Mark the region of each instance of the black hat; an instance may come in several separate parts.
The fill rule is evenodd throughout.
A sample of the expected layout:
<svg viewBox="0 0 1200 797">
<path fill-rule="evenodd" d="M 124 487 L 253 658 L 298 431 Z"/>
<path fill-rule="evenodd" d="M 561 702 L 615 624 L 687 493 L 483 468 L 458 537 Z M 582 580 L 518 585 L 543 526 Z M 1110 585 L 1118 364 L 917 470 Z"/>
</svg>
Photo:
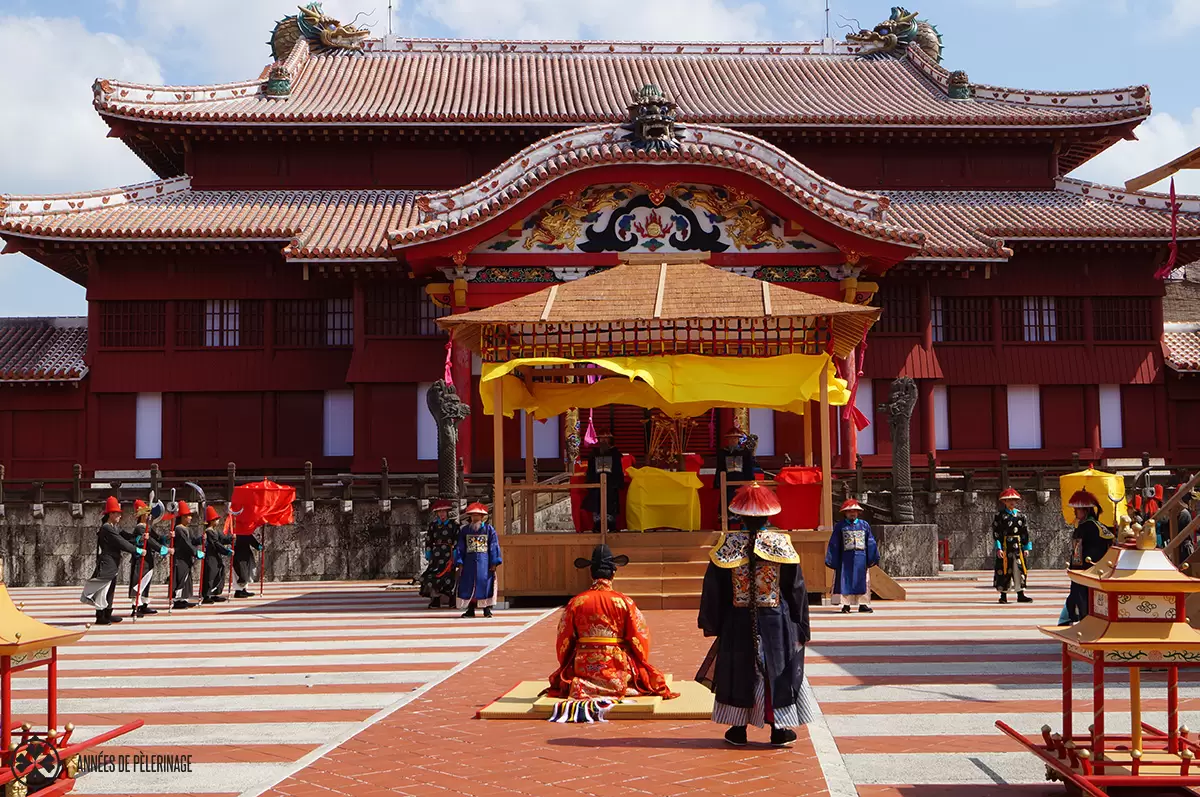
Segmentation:
<svg viewBox="0 0 1200 797">
<path fill-rule="evenodd" d="M 603 543 L 594 547 L 590 560 L 582 557 L 576 559 L 574 565 L 579 569 L 590 568 L 592 578 L 612 578 L 617 568 L 629 564 L 629 557 L 624 555 L 614 556 L 610 548 Z"/>
</svg>

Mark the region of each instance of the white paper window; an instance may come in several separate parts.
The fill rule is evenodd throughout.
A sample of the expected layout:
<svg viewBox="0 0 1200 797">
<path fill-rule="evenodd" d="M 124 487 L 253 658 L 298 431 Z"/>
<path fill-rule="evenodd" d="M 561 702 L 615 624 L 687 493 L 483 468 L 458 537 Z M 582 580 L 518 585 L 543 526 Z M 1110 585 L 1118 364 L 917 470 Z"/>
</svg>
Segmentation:
<svg viewBox="0 0 1200 797">
<path fill-rule="evenodd" d="M 932 296 L 930 300 L 931 323 L 932 339 L 935 342 L 942 342 L 944 335 L 944 313 L 942 296 Z"/>
<path fill-rule="evenodd" d="M 349 298 L 325 299 L 326 323 L 326 346 L 353 346 L 354 323 L 353 300 Z"/>
<path fill-rule="evenodd" d="M 533 424 L 534 440 L 534 451 L 536 459 L 554 459 L 559 457 L 560 425 L 560 417 L 556 416 L 549 419 L 544 423 L 536 419 Z M 519 419 L 521 426 L 520 454 L 523 460 L 527 450 L 524 430 L 525 426 L 525 412 L 520 410 Z"/>
<path fill-rule="evenodd" d="M 1023 297 L 1023 336 L 1025 342 L 1054 342 L 1057 338 L 1057 317 L 1055 297 Z"/>
<path fill-rule="evenodd" d="M 136 459 L 156 459 L 162 457 L 162 393 L 138 393 L 136 399 L 135 454 Z"/>
<path fill-rule="evenodd" d="M 238 300 L 206 300 L 205 305 L 205 347 L 237 347 L 240 343 L 240 304 Z"/>
<path fill-rule="evenodd" d="M 935 385 L 932 392 L 935 433 L 935 445 L 937 450 L 944 451 L 951 449 L 948 399 L 946 385 Z"/>
<path fill-rule="evenodd" d="M 775 456 L 775 423 L 774 410 L 753 408 L 749 412 L 749 418 L 750 432 L 758 436 L 758 446 L 756 450 L 756 456 Z"/>
<path fill-rule="evenodd" d="M 324 412 L 324 455 L 331 457 L 354 456 L 354 430 L 353 391 L 329 391 L 325 393 Z"/>
<path fill-rule="evenodd" d="M 1009 436 L 1009 449 L 1040 449 L 1042 445 L 1042 437 L 1039 387 L 1035 385 L 1008 385 L 1007 390 L 1007 401 Z"/>
<path fill-rule="evenodd" d="M 875 436 L 875 415 L 873 389 L 873 380 L 859 378 L 855 400 L 856 407 L 872 424 L 858 432 L 857 441 L 858 454 L 863 455 L 872 455 L 876 453 Z"/>
<path fill-rule="evenodd" d="M 1099 390 L 1101 447 L 1113 449 L 1123 447 L 1122 406 L 1120 385 L 1100 385 Z"/>
<path fill-rule="evenodd" d="M 428 406 L 427 400 L 428 392 L 432 387 L 432 383 L 422 383 L 418 384 L 417 405 L 417 459 L 426 461 L 438 459 L 438 435 L 437 424 Z"/>
</svg>

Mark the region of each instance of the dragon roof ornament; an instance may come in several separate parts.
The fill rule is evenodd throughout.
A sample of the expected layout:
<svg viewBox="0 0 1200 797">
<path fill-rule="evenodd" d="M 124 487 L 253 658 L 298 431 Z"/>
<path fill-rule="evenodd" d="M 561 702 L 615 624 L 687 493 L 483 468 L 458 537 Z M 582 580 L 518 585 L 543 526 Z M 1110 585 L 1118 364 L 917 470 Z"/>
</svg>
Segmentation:
<svg viewBox="0 0 1200 797">
<path fill-rule="evenodd" d="M 629 120 L 622 128 L 628 131 L 624 138 L 636 150 L 659 150 L 678 149 L 683 138 L 684 128 L 676 124 L 676 104 L 667 97 L 660 87 L 654 84 L 646 84 L 632 93 L 632 104 L 628 106 Z"/>
<path fill-rule="evenodd" d="M 916 19 L 918 12 L 910 12 L 902 6 L 892 7 L 889 19 L 877 25 L 871 30 L 863 30 L 846 35 L 846 41 L 873 47 L 868 52 L 902 53 L 914 45 L 923 51 L 934 63 L 940 63 L 942 59 L 942 39 L 940 34 L 932 24 L 924 20 Z"/>
<path fill-rule="evenodd" d="M 284 18 L 276 24 L 269 42 L 274 60 L 282 61 L 290 55 L 298 42 L 302 40 L 307 41 L 311 52 L 327 54 L 354 53 L 362 51 L 364 42 L 370 34 L 369 29 L 357 27 L 353 22 L 344 24 L 324 13 L 321 2 L 310 2 L 306 5 L 298 6 L 299 13 Z"/>
</svg>

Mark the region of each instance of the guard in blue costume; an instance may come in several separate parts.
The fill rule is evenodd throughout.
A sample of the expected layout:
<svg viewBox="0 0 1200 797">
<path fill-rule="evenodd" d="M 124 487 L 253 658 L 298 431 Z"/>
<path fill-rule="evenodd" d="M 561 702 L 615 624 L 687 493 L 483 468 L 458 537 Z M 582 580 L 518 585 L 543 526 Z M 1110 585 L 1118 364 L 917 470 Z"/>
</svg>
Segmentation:
<svg viewBox="0 0 1200 797">
<path fill-rule="evenodd" d="M 845 519 L 835 524 L 829 543 L 825 560 L 826 567 L 835 570 L 833 593 L 843 601 L 842 613 L 850 613 L 852 605 L 858 605 L 860 613 L 871 613 L 868 569 L 879 563 L 878 547 L 869 524 L 858 516 L 863 510 L 856 500 L 850 498 L 840 506 Z"/>
<path fill-rule="evenodd" d="M 1009 486 L 998 498 L 1004 507 L 993 517 L 992 528 L 996 557 L 994 567 L 994 586 L 1000 594 L 998 603 L 1007 604 L 1007 591 L 1016 590 L 1018 603 L 1029 603 L 1033 600 L 1025 595 L 1028 568 L 1027 556 L 1033 549 L 1025 516 L 1018 511 L 1017 505 L 1021 498 L 1019 492 Z"/>
<path fill-rule="evenodd" d="M 483 504 L 476 502 L 468 506 L 465 512 L 469 522 L 460 529 L 454 553 L 454 561 L 458 575 L 457 598 L 458 608 L 466 608 L 461 617 L 475 618 L 476 607 L 482 607 L 484 617 L 492 617 L 492 610 L 497 598 L 496 568 L 502 564 L 502 556 L 497 533 L 492 525 L 485 521 L 489 511 Z"/>
</svg>

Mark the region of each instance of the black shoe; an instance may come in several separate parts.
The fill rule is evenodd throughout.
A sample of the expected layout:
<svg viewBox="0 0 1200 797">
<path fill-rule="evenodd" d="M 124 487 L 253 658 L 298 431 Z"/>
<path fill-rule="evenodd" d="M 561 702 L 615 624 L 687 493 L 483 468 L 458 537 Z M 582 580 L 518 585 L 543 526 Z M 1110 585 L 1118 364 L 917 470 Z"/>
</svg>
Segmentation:
<svg viewBox="0 0 1200 797">
<path fill-rule="evenodd" d="M 489 607 L 485 607 L 483 610 L 483 616 L 486 618 L 492 618 L 493 616 L 492 609 Z"/>
<path fill-rule="evenodd" d="M 221 603 L 229 601 L 225 596 L 221 595 L 216 595 L 212 597 L 212 601 L 216 603 Z"/>
<path fill-rule="evenodd" d="M 475 608 L 469 608 L 460 615 L 463 618 L 476 618 Z"/>
<path fill-rule="evenodd" d="M 105 626 L 109 625 L 113 622 L 113 618 L 107 617 L 104 613 L 98 612 L 98 616 L 95 622 L 96 625 L 100 625 Z"/>
<path fill-rule="evenodd" d="M 105 621 L 101 623 L 106 625 L 119 623 L 124 619 L 120 616 L 114 616 L 111 612 L 111 610 L 106 611 Z"/>
<path fill-rule="evenodd" d="M 440 608 L 440 598 L 432 598 L 430 602 L 427 607 L 429 609 L 436 609 Z"/>
<path fill-rule="evenodd" d="M 770 741 L 771 745 L 777 747 L 791 747 L 798 737 L 795 731 L 789 728 L 774 728 L 773 726 Z"/>
<path fill-rule="evenodd" d="M 253 597 L 253 593 L 246 590 L 239 590 L 234 593 L 234 598 L 248 598 Z"/>
<path fill-rule="evenodd" d="M 860 605 L 858 611 L 861 613 L 873 613 L 874 610 L 869 605 Z"/>
<path fill-rule="evenodd" d="M 1032 603 L 1033 601 L 1032 599 L 1025 595 L 1023 591 L 1018 593 L 1017 600 L 1018 603 Z"/>
<path fill-rule="evenodd" d="M 205 597 L 199 602 L 203 605 L 208 605 L 212 604 L 216 602 L 214 598 L 209 597 Z"/>
<path fill-rule="evenodd" d="M 181 600 L 177 600 L 172 604 L 172 608 L 176 610 L 181 610 L 193 608 L 194 604 L 182 599 Z"/>
<path fill-rule="evenodd" d="M 136 612 L 139 617 L 158 614 L 158 611 L 146 605 L 141 605 Z"/>
<path fill-rule="evenodd" d="M 724 738 L 727 743 L 734 746 L 746 746 L 748 742 L 747 739 L 747 730 L 745 725 L 740 726 L 731 726 L 728 731 L 724 734 Z"/>
<path fill-rule="evenodd" d="M 998 603 L 1003 604 L 1007 604 L 1008 602 L 1006 593 L 1001 593 Z"/>
<path fill-rule="evenodd" d="M 851 606 L 847 604 L 842 606 L 841 613 L 850 613 L 851 611 Z"/>
</svg>

